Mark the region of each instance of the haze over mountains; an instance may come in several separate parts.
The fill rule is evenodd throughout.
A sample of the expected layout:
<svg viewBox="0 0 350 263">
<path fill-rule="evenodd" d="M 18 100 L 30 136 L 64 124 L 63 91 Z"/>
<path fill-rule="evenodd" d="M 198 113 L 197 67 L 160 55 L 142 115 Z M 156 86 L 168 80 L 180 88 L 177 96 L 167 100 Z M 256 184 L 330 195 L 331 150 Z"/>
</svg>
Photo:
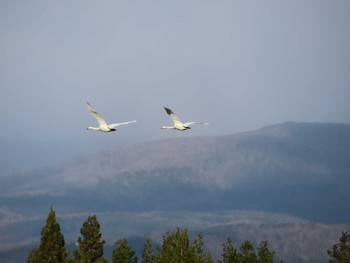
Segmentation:
<svg viewBox="0 0 350 263">
<path fill-rule="evenodd" d="M 350 178 L 350 124 L 296 123 L 291 122 L 266 127 L 259 130 L 224 136 L 210 137 L 188 137 L 156 141 L 103 151 L 81 157 L 65 163 L 39 169 L 16 173 L 0 178 L 0 230 L 7 238 L 1 238 L 2 245 L 17 241 L 7 229 L 18 229 L 28 222 L 33 222 L 33 229 L 28 231 L 29 240 L 34 241 L 34 232 L 39 237 L 40 231 L 37 225 L 39 217 L 42 225 L 50 205 L 53 205 L 59 216 L 70 220 L 66 235 L 73 239 L 77 237 L 79 225 L 88 213 L 99 213 L 102 221 L 107 222 L 106 231 L 127 235 L 146 234 L 156 228 L 160 231 L 163 221 L 165 229 L 178 224 L 205 229 L 236 222 L 237 215 L 227 211 L 248 211 L 246 218 L 247 222 L 257 218 L 259 223 L 302 223 L 313 222 L 338 224 L 329 242 L 333 241 L 344 226 L 350 222 L 350 196 L 349 192 Z M 118 220 L 127 217 L 126 222 L 134 222 L 129 228 Z M 177 213 L 178 221 L 168 222 Z M 118 222 L 123 226 L 121 231 L 113 222 Z M 158 223 L 150 223 L 158 217 Z M 333 233 L 330 227 L 327 233 Z M 274 220 L 272 215 L 278 215 Z M 168 217 L 164 213 L 173 215 Z"/>
<path fill-rule="evenodd" d="M 98 152 L 90 155 L 84 156 L 64 164 L 12 175 L 1 179 L 2 197 L 10 200 L 25 197 L 26 202 L 39 198 L 47 198 L 51 201 L 58 196 L 61 204 L 63 198 L 73 197 L 79 205 L 94 191 L 94 200 L 89 201 L 87 208 L 95 205 L 101 209 L 130 209 L 134 210 L 163 209 L 197 210 L 206 209 L 255 209 L 289 213 L 294 215 L 326 222 L 342 222 L 350 220 L 350 212 L 345 209 L 350 203 L 348 188 L 350 181 L 350 125 L 336 124 L 307 124 L 287 123 L 268 127 L 255 131 L 216 137 L 198 137 L 178 138 L 141 144 Z"/>
</svg>

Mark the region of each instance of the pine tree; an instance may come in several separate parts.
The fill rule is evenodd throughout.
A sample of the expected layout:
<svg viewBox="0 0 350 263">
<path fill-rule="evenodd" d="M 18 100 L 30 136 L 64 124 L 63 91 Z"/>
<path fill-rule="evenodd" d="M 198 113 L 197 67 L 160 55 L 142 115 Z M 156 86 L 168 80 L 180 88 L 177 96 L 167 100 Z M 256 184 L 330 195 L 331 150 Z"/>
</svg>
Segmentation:
<svg viewBox="0 0 350 263">
<path fill-rule="evenodd" d="M 100 226 L 98 221 L 96 215 L 88 216 L 88 219 L 84 222 L 80 232 L 82 236 L 78 238 L 77 242 L 80 248 L 76 251 L 74 251 L 74 257 L 77 262 L 85 263 L 91 263 L 103 260 L 103 247 L 106 241 L 101 239 L 102 234 L 100 232 Z"/>
<path fill-rule="evenodd" d="M 29 257 L 28 255 L 27 262 L 29 263 L 33 263 L 40 262 L 40 255 L 39 248 L 36 247 L 34 248 L 30 251 Z"/>
<path fill-rule="evenodd" d="M 38 248 L 34 248 L 30 253 L 28 258 L 28 262 L 32 263 L 36 262 L 49 263 L 63 262 L 64 263 L 68 262 L 68 256 L 67 252 L 65 248 L 65 241 L 60 229 L 60 225 L 57 223 L 56 218 L 55 212 L 51 206 L 47 219 L 46 223 L 43 227 L 41 233 L 41 239 L 40 244 Z"/>
<path fill-rule="evenodd" d="M 241 263 L 253 263 L 257 262 L 257 259 L 256 254 L 255 254 L 253 245 L 247 240 L 239 247 L 238 258 L 238 262 Z"/>
<path fill-rule="evenodd" d="M 128 243 L 126 239 L 119 239 L 121 240 L 117 240 L 115 244 L 115 248 L 112 255 L 112 263 L 137 263 L 138 261 L 138 259 L 136 255 L 135 257 L 135 252 L 132 247 L 128 245 Z"/>
<path fill-rule="evenodd" d="M 162 247 L 158 248 L 158 252 L 156 258 L 156 262 L 167 263 L 191 263 L 195 262 L 195 254 L 194 250 L 191 246 L 188 236 L 188 229 L 181 229 L 177 228 L 177 230 L 168 232 L 163 238 L 163 242 Z"/>
<path fill-rule="evenodd" d="M 142 263 L 153 263 L 155 260 L 155 256 L 154 256 L 151 242 L 151 238 L 146 238 L 146 240 L 141 252 L 142 256 Z"/>
<path fill-rule="evenodd" d="M 274 251 L 271 252 L 268 248 L 268 242 L 266 241 L 262 241 L 259 246 L 258 249 L 258 263 L 273 263 L 273 257 L 275 253 Z"/>
<path fill-rule="evenodd" d="M 204 262 L 209 263 L 214 263 L 214 259 L 213 261 L 210 251 L 207 252 L 206 261 Z"/>
<path fill-rule="evenodd" d="M 204 251 L 203 247 L 204 245 L 203 236 L 200 232 L 196 239 L 192 242 L 189 240 L 187 228 L 183 229 L 178 228 L 174 231 L 170 231 L 163 237 L 163 241 L 162 246 L 157 248 L 158 252 L 155 258 L 155 262 L 160 263 L 213 263 L 210 253 Z"/>
<path fill-rule="evenodd" d="M 229 238 L 227 238 L 226 243 L 223 244 L 223 252 L 221 256 L 222 256 L 222 262 L 225 263 L 236 263 L 237 261 L 237 252 L 235 248 L 234 248 L 232 244 L 232 240 Z"/>
<path fill-rule="evenodd" d="M 195 258 L 195 262 L 198 263 L 211 263 L 212 261 L 211 255 L 210 252 L 205 252 L 203 248 L 204 247 L 204 243 L 203 234 L 201 233 L 199 233 L 196 240 L 193 242 L 192 247 L 194 251 Z"/>
<path fill-rule="evenodd" d="M 340 238 L 340 242 L 334 245 L 332 249 L 333 250 L 327 250 L 327 252 L 330 257 L 329 263 L 349 263 L 350 261 L 350 232 L 342 232 L 342 236 Z"/>
</svg>

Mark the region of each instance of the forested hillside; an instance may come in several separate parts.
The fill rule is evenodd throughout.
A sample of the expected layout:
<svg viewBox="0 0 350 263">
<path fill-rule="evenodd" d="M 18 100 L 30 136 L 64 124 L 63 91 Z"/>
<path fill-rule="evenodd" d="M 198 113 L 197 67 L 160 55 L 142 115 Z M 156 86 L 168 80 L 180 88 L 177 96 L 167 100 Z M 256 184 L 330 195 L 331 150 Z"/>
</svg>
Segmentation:
<svg viewBox="0 0 350 263">
<path fill-rule="evenodd" d="M 350 185 L 350 125 L 336 124 L 309 124 L 288 123 L 280 125 L 271 126 L 256 131 L 217 137 L 196 137 L 180 138 L 158 141 L 95 153 L 57 166 L 16 174 L 1 179 L 1 198 L 4 203 L 12 203 L 25 206 L 56 203 L 64 208 L 68 201 L 70 206 L 80 211 L 93 210 L 106 211 L 119 209 L 130 210 L 217 210 L 252 209 L 275 212 L 282 212 L 313 220 L 324 222 L 345 222 L 350 221 L 348 185 Z"/>
<path fill-rule="evenodd" d="M 177 138 L 134 145 L 117 149 L 111 148 L 107 150 L 90 154 L 68 162 L 33 170 L 23 171 L 0 177 L 0 222 L 1 244 L 15 244 L 18 240 L 35 241 L 39 221 L 53 204 L 63 219 L 71 222 L 67 228 L 67 233 L 77 229 L 77 220 L 89 213 L 99 213 L 101 219 L 109 222 L 108 215 L 133 213 L 134 217 L 126 218 L 127 222 L 135 222 L 128 228 L 123 225 L 124 237 L 138 232 L 153 232 L 157 213 L 175 213 L 184 228 L 195 224 L 204 229 L 215 227 L 215 215 L 228 211 L 258 211 L 298 218 L 298 221 L 339 224 L 346 224 L 350 222 L 350 195 L 348 189 L 350 182 L 350 124 L 286 123 L 267 127 L 254 131 L 215 137 L 195 137 Z M 146 225 L 140 223 L 139 215 L 156 212 Z M 217 225 L 228 225 L 235 221 L 233 216 L 220 221 Z M 121 231 L 116 224 L 110 223 L 105 227 L 117 232 Z M 197 223 L 193 223 L 193 218 L 187 212 L 198 213 Z M 210 224 L 205 224 L 208 213 L 210 218 Z M 282 223 L 277 220 L 271 220 L 271 224 Z M 263 224 L 265 220 L 260 220 L 257 224 Z M 26 231 L 19 233 L 26 226 Z"/>
</svg>

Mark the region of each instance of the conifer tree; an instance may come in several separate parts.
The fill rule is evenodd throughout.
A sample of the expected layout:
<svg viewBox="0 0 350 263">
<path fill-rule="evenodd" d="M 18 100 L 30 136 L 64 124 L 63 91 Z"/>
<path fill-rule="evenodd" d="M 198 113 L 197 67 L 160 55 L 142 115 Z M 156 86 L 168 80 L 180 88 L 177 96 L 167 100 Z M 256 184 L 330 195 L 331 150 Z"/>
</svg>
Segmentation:
<svg viewBox="0 0 350 263">
<path fill-rule="evenodd" d="M 212 263 L 211 254 L 204 251 L 203 246 L 204 246 L 203 235 L 200 233 L 198 234 L 197 239 L 192 242 L 189 239 L 188 235 L 188 231 L 186 228 L 184 229 L 177 228 L 175 231 L 171 231 L 166 234 L 163 238 L 163 243 L 161 247 L 158 247 L 158 252 L 155 258 L 155 262 L 160 263 Z"/>
<path fill-rule="evenodd" d="M 98 221 L 96 215 L 88 216 L 88 219 L 84 222 L 82 227 L 80 230 L 81 236 L 79 236 L 77 241 L 79 248 L 78 250 L 74 251 L 74 257 L 77 262 L 85 263 L 90 263 L 97 262 L 103 260 L 103 247 L 106 241 L 101 238 L 102 234 L 100 232 L 100 226 Z"/>
<path fill-rule="evenodd" d="M 162 247 L 158 248 L 158 252 L 156 258 L 156 262 L 169 263 L 189 263 L 194 262 L 195 254 L 194 256 L 194 251 L 191 247 L 190 242 L 188 236 L 188 229 L 181 229 L 177 228 L 177 230 L 168 232 L 163 238 L 163 242 Z"/>
<path fill-rule="evenodd" d="M 155 260 L 155 256 L 154 256 L 151 242 L 151 238 L 146 238 L 146 240 L 141 252 L 142 258 L 142 263 L 153 263 Z"/>
<path fill-rule="evenodd" d="M 31 263 L 40 262 L 40 256 L 39 249 L 40 248 L 36 247 L 31 250 L 27 259 L 27 263 Z"/>
<path fill-rule="evenodd" d="M 136 255 L 135 257 L 135 252 L 132 247 L 128 245 L 128 243 L 126 239 L 119 239 L 121 240 L 117 240 L 115 244 L 115 248 L 112 255 L 112 263 L 137 263 L 138 261 L 138 259 Z"/>
<path fill-rule="evenodd" d="M 51 206 L 47 219 L 46 223 L 43 227 L 41 233 L 41 239 L 39 247 L 32 250 L 28 258 L 28 262 L 32 263 L 36 262 L 49 263 L 63 262 L 64 263 L 68 262 L 68 256 L 67 252 L 65 248 L 65 241 L 60 229 L 60 225 L 57 223 L 56 218 L 55 212 Z"/>
<path fill-rule="evenodd" d="M 203 234 L 200 232 L 197 237 L 197 239 L 193 241 L 192 247 L 194 251 L 195 261 L 197 263 L 211 263 L 212 261 L 211 255 L 210 252 L 205 252 L 203 246 L 204 248 L 204 241 Z"/>
<path fill-rule="evenodd" d="M 235 248 L 234 248 L 232 244 L 232 240 L 229 238 L 228 237 L 226 241 L 223 245 L 223 252 L 221 256 L 222 256 L 222 262 L 225 263 L 236 263 L 237 261 L 237 252 Z"/>
<path fill-rule="evenodd" d="M 209 250 L 206 255 L 208 255 L 206 257 L 206 261 L 204 262 L 209 263 L 214 263 L 214 260 L 212 258 L 211 253 Z"/>
<path fill-rule="evenodd" d="M 259 246 L 258 249 L 258 263 L 273 263 L 273 257 L 275 253 L 274 251 L 271 252 L 268 248 L 268 242 L 266 241 L 262 241 Z"/>
<path fill-rule="evenodd" d="M 238 257 L 238 262 L 241 263 L 253 263 L 257 262 L 257 258 L 255 253 L 254 248 L 250 241 L 246 240 L 239 248 Z"/>
<path fill-rule="evenodd" d="M 349 263 L 350 261 L 350 232 L 342 232 L 339 243 L 335 244 L 332 249 L 333 250 L 327 250 L 327 252 L 330 257 L 329 263 Z"/>
</svg>

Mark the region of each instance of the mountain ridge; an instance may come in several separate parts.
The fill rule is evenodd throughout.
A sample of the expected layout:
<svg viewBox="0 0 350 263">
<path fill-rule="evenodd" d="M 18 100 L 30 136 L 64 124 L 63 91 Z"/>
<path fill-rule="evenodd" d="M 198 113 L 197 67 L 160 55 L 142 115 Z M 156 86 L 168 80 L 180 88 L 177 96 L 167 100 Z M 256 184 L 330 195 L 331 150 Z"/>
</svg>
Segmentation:
<svg viewBox="0 0 350 263">
<path fill-rule="evenodd" d="M 49 207 L 54 206 L 68 242 L 73 242 L 77 238 L 82 221 L 90 214 L 98 214 L 103 231 L 112 243 L 117 237 L 141 236 L 150 235 L 156 239 L 167 231 L 179 226 L 188 227 L 192 231 L 202 231 L 209 239 L 214 253 L 219 253 L 224 238 L 221 234 L 236 235 L 237 240 L 250 239 L 258 243 L 258 237 L 268 237 L 276 252 L 283 257 L 294 257 L 305 261 L 315 257 L 325 261 L 325 249 L 332 246 L 350 221 L 350 196 L 348 189 L 350 182 L 350 124 L 300 123 L 288 123 L 269 126 L 253 131 L 218 136 L 183 137 L 154 141 L 101 151 L 83 156 L 55 165 L 17 172 L 0 178 L 0 249 L 16 248 L 16 246 L 26 246 L 39 239 L 40 231 Z M 319 246 L 307 246 L 307 242 L 314 243 L 318 240 L 323 240 Z"/>
<path fill-rule="evenodd" d="M 337 222 L 335 213 L 350 203 L 347 187 L 350 183 L 350 124 L 298 123 L 288 122 L 283 124 L 273 125 L 257 130 L 222 136 L 208 136 L 177 138 L 155 141 L 123 147 L 119 149 L 110 149 L 80 157 L 60 165 L 40 169 L 5 179 L 1 178 L 2 189 L 1 199 L 15 197 L 19 199 L 41 196 L 53 199 L 60 196 L 73 198 L 76 202 L 83 202 L 93 192 L 97 200 L 95 206 L 100 206 L 106 209 L 123 209 L 128 206 L 132 209 L 177 209 L 205 209 L 205 202 L 210 209 L 244 209 L 247 204 L 249 208 L 260 210 L 268 209 L 270 203 L 279 208 L 270 212 L 288 212 L 289 207 L 293 210 L 291 214 L 317 220 L 326 215 Z M 309 218 L 308 206 L 312 208 L 319 216 Z M 114 199 L 121 200 L 128 205 L 118 205 L 111 207 Z M 344 213 L 339 217 L 350 221 L 350 213 Z M 323 206 L 328 209 L 321 212 Z"/>
</svg>

